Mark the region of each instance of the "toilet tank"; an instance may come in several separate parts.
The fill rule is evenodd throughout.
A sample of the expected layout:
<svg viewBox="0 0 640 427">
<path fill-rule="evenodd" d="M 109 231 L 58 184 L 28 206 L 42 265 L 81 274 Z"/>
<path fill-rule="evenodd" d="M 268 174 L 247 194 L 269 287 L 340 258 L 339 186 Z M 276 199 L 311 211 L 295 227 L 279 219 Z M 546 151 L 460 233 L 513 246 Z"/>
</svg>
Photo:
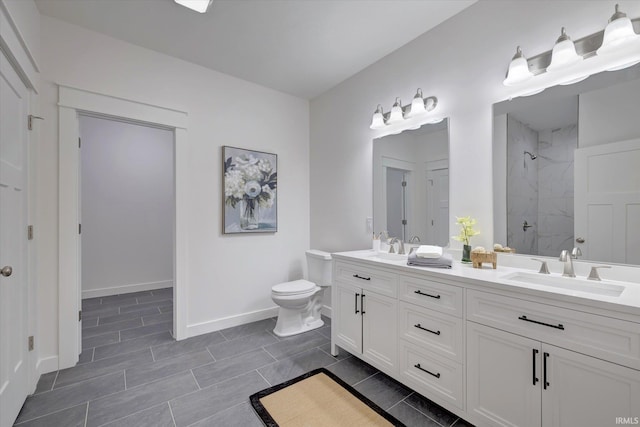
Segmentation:
<svg viewBox="0 0 640 427">
<path fill-rule="evenodd" d="M 329 253 L 317 250 L 308 250 L 306 253 L 308 272 L 308 280 L 319 286 L 331 286 L 332 282 L 332 261 L 331 254 Z"/>
</svg>

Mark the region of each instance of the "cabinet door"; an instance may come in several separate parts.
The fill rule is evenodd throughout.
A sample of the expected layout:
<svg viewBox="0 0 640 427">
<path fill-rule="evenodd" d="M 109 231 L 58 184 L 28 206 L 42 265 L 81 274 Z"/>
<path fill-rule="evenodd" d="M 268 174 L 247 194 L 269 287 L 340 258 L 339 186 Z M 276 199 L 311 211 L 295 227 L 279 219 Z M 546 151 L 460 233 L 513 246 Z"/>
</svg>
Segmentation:
<svg viewBox="0 0 640 427">
<path fill-rule="evenodd" d="M 568 427 L 572 426 L 591 427 L 603 427 L 623 424 L 620 418 L 633 421 L 636 425 L 640 416 L 640 371 L 635 370 L 588 356 L 549 345 L 542 344 L 542 359 L 544 364 L 546 359 L 546 376 L 548 384 L 542 391 L 543 427 Z"/>
<path fill-rule="evenodd" d="M 539 342 L 472 322 L 467 322 L 467 410 L 471 422 L 484 426 L 498 426 L 541 427 L 541 356 Z"/>
<path fill-rule="evenodd" d="M 363 337 L 363 357 L 372 364 L 387 373 L 393 374 L 397 372 L 397 357 L 398 352 L 397 331 L 398 304 L 396 299 L 370 292 L 365 291 L 362 307 Z"/>
<path fill-rule="evenodd" d="M 361 298 L 361 289 L 353 286 L 340 283 L 335 288 L 335 305 L 334 310 L 338 311 L 338 322 L 333 323 L 333 328 L 336 328 L 335 335 L 335 343 L 350 353 L 358 354 L 362 354 L 362 322 L 361 307 L 362 303 Z"/>
</svg>

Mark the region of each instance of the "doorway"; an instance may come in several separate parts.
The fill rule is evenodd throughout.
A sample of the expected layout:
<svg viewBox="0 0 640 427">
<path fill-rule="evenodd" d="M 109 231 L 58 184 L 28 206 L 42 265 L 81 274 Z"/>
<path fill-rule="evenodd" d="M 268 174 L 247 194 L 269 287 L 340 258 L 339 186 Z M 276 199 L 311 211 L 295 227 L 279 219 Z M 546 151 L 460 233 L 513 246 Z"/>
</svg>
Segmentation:
<svg viewBox="0 0 640 427">
<path fill-rule="evenodd" d="M 186 297 L 186 278 L 188 225 L 186 216 L 188 184 L 187 112 L 65 86 L 59 86 L 59 209 L 58 328 L 58 368 L 62 369 L 74 366 L 78 361 L 81 350 L 80 333 L 81 284 L 80 197 L 80 153 L 79 144 L 80 128 L 79 119 L 80 115 L 95 116 L 147 126 L 164 128 L 172 132 L 174 140 L 174 225 L 172 231 L 174 242 L 173 261 L 173 337 L 177 340 L 187 338 Z"/>
<path fill-rule="evenodd" d="M 175 204 L 174 187 L 174 138 L 172 130 L 93 115 L 79 114 L 79 129 L 81 141 L 80 156 L 80 216 L 81 220 L 80 249 L 80 277 L 81 281 L 83 354 L 102 344 L 113 342 L 112 331 L 117 326 L 123 329 L 118 338 L 122 341 L 127 338 L 172 331 L 174 242 L 173 236 Z"/>
</svg>

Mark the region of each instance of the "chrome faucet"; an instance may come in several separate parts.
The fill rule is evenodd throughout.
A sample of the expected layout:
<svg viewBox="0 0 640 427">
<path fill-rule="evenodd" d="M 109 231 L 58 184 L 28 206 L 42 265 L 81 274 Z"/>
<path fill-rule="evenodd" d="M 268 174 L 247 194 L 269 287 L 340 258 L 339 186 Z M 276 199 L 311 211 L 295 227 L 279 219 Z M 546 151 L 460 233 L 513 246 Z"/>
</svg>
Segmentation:
<svg viewBox="0 0 640 427">
<path fill-rule="evenodd" d="M 398 243 L 399 245 L 398 254 L 403 255 L 405 254 L 404 242 L 400 239 L 394 237 L 390 240 L 389 245 L 390 246 L 389 253 L 394 253 L 394 243 Z"/>
<path fill-rule="evenodd" d="M 411 237 L 408 243 L 411 244 L 420 244 L 420 239 L 417 235 L 413 235 L 415 236 Z M 417 250 L 418 246 L 411 246 L 410 248 L 409 255 L 413 254 L 416 250 Z"/>
<path fill-rule="evenodd" d="M 571 255 L 573 259 L 578 259 L 579 256 L 582 256 L 582 253 L 580 248 L 576 247 L 575 246 L 572 250 Z"/>
<path fill-rule="evenodd" d="M 563 276 L 568 277 L 576 277 L 574 272 L 573 263 L 573 257 L 577 258 L 577 253 L 576 255 L 570 254 L 568 250 L 562 250 L 560 255 L 559 260 L 564 263 Z"/>
</svg>

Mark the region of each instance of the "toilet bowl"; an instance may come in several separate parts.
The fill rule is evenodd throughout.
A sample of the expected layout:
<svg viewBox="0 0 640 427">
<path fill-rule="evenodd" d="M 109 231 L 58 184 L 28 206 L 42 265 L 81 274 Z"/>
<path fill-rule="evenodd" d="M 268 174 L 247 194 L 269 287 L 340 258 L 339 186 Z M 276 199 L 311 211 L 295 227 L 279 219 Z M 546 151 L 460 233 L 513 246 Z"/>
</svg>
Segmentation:
<svg viewBox="0 0 640 427">
<path fill-rule="evenodd" d="M 310 250 L 306 252 L 309 280 L 297 280 L 278 284 L 272 287 L 271 298 L 279 307 L 278 316 L 274 332 L 277 336 L 284 337 L 294 335 L 321 327 L 324 323 L 321 318 L 321 313 L 324 289 L 331 285 L 331 255 L 325 252 Z"/>
</svg>

